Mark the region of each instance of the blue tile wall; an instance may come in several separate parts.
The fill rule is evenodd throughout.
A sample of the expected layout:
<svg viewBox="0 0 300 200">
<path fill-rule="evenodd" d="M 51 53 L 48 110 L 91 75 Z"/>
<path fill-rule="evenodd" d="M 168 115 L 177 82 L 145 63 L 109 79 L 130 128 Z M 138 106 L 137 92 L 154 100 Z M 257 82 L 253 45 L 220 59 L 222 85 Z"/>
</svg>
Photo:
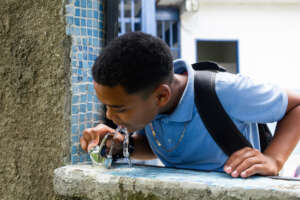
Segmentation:
<svg viewBox="0 0 300 200">
<path fill-rule="evenodd" d="M 73 165 L 80 162 L 90 162 L 89 156 L 80 148 L 79 139 L 84 129 L 89 128 L 98 124 L 100 117 L 99 113 L 100 103 L 96 98 L 92 82 L 91 68 L 96 58 L 99 54 L 104 43 L 104 19 L 103 0 L 69 0 L 66 6 L 66 32 L 72 39 L 71 56 L 70 54 L 71 62 L 71 88 L 72 92 L 71 105 L 71 145 L 70 149 L 71 155 L 71 161 Z"/>
</svg>

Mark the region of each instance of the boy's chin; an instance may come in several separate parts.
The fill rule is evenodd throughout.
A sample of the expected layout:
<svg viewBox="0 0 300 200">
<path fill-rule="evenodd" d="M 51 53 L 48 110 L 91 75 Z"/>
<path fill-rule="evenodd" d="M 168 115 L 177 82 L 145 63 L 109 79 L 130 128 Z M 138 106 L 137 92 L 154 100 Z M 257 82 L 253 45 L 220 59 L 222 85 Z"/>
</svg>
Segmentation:
<svg viewBox="0 0 300 200">
<path fill-rule="evenodd" d="M 141 129 L 134 127 L 126 127 L 128 132 L 131 133 L 135 132 L 139 130 L 141 130 Z"/>
<path fill-rule="evenodd" d="M 134 132 L 138 130 L 134 128 L 127 128 L 127 130 L 129 133 L 133 133 Z"/>
</svg>

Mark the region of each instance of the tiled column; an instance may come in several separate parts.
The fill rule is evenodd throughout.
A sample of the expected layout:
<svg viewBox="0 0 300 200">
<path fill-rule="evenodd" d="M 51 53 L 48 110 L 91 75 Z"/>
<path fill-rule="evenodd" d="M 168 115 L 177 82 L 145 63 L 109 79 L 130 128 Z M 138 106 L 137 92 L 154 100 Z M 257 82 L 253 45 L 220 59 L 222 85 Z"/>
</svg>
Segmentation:
<svg viewBox="0 0 300 200">
<path fill-rule="evenodd" d="M 69 0 L 66 6 L 66 32 L 72 39 L 71 55 L 70 53 L 72 71 L 71 76 L 72 99 L 71 118 L 71 161 L 73 165 L 79 162 L 90 162 L 88 155 L 82 151 L 79 144 L 79 139 L 84 129 L 94 126 L 99 123 L 100 115 L 100 104 L 95 95 L 92 80 L 91 69 L 94 62 L 104 44 L 104 13 L 103 4 L 104 0 Z"/>
</svg>

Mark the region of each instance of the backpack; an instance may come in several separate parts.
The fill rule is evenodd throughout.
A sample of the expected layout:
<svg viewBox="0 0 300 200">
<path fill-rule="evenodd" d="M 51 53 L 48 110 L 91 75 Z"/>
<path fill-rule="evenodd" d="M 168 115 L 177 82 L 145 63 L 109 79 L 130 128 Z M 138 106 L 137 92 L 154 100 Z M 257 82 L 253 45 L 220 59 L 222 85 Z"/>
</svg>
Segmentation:
<svg viewBox="0 0 300 200">
<path fill-rule="evenodd" d="M 210 134 L 214 140 L 223 151 L 223 152 L 229 156 L 235 152 L 245 147 L 252 147 L 248 140 L 243 136 L 224 109 L 222 105 L 219 100 L 215 91 L 215 79 L 216 73 L 221 72 L 226 72 L 225 68 L 224 68 L 213 62 L 206 61 L 192 64 L 193 69 L 195 70 L 194 81 L 195 103 L 199 114 L 205 126 Z M 263 152 L 266 148 L 272 139 L 272 135 L 271 132 L 266 124 L 258 124 L 259 133 L 260 137 L 260 141 L 261 151 Z"/>
</svg>

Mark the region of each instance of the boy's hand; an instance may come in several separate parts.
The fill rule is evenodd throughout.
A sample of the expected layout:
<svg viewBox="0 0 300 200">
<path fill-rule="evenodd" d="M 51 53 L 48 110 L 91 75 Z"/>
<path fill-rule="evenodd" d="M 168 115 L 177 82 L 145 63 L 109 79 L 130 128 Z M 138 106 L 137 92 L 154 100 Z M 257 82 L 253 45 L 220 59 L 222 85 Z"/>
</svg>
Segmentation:
<svg viewBox="0 0 300 200">
<path fill-rule="evenodd" d="M 229 174 L 233 177 L 240 177 L 238 176 L 245 178 L 251 176 L 255 174 L 266 175 L 277 175 L 280 169 L 279 168 L 275 160 L 269 156 L 265 155 L 258 150 L 253 148 L 246 147 L 232 154 L 229 158 L 224 166 L 224 171 L 228 174 Z"/>
<path fill-rule="evenodd" d="M 113 139 L 115 143 L 115 147 L 114 150 L 118 150 L 122 149 L 122 143 L 124 139 L 124 137 L 121 133 L 115 132 L 115 130 L 103 124 L 100 124 L 95 127 L 86 129 L 83 131 L 83 135 L 80 139 L 80 143 L 81 147 L 84 151 L 87 151 L 91 149 L 100 143 L 104 137 L 107 133 L 115 133 Z M 106 143 L 106 145 L 109 149 L 111 144 L 111 139 L 108 139 Z"/>
</svg>

